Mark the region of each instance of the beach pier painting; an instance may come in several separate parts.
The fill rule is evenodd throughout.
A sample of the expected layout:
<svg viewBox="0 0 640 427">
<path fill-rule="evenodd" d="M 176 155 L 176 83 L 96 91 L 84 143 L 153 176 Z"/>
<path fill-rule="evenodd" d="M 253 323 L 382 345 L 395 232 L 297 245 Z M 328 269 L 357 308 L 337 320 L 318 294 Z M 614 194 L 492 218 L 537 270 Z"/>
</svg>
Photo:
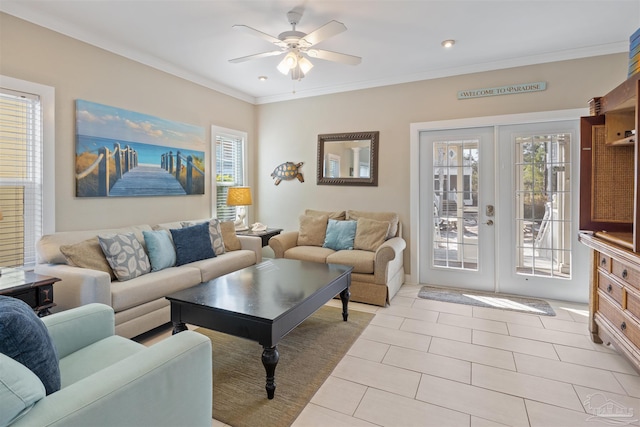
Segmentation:
<svg viewBox="0 0 640 427">
<path fill-rule="evenodd" d="M 205 141 L 204 128 L 168 120 L 83 100 L 76 100 L 76 197 L 130 197 L 204 194 L 205 178 Z"/>
</svg>

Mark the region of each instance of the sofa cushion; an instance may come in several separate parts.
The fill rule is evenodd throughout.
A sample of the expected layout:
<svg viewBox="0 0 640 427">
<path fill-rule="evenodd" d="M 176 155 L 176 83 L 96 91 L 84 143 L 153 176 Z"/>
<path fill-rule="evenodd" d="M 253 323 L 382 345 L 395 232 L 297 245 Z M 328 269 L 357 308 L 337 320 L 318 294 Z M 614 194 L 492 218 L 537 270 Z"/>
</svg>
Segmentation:
<svg viewBox="0 0 640 427">
<path fill-rule="evenodd" d="M 347 210 L 345 218 L 355 220 L 362 217 L 382 221 L 389 221 L 390 225 L 389 230 L 387 234 L 387 239 L 395 237 L 398 232 L 399 217 L 397 213 L 389 212 L 373 212 L 363 211 Z"/>
<path fill-rule="evenodd" d="M 386 239 L 390 225 L 389 221 L 380 221 L 362 217 L 357 219 L 357 227 L 354 242 L 354 249 L 370 251 L 376 251 L 377 249 Z"/>
<path fill-rule="evenodd" d="M 151 271 L 158 271 L 175 265 L 176 261 L 176 253 L 169 233 L 165 230 L 159 230 L 155 231 L 143 231 L 144 238 L 146 245 L 151 266 Z"/>
<path fill-rule="evenodd" d="M 297 246 L 322 246 L 324 242 L 328 220 L 328 215 L 315 216 L 307 215 L 302 215 L 299 219 L 300 224 L 299 227 L 299 232 L 297 242 Z"/>
<path fill-rule="evenodd" d="M 117 279 L 121 281 L 125 281 L 150 272 L 151 268 L 148 256 L 136 236 L 133 232 L 119 234 L 102 234 L 98 235 L 99 242 L 103 252 Z"/>
<path fill-rule="evenodd" d="M 60 390 L 60 375 L 58 354 L 45 325 L 37 316 L 29 305 L 18 299 L 0 295 L 0 352 L 29 368 L 43 383 L 47 395 Z"/>
<path fill-rule="evenodd" d="M 33 406 L 37 402 L 46 395 L 45 388 L 39 378 L 30 370 L 22 364 L 7 356 L 0 354 L 0 425 L 5 426 L 11 424 L 29 411 Z"/>
<path fill-rule="evenodd" d="M 60 252 L 64 255 L 69 265 L 78 267 L 107 272 L 114 281 L 116 277 L 105 256 L 99 243 L 98 236 L 77 243 L 68 245 L 63 245 L 59 247 Z"/>
<path fill-rule="evenodd" d="M 233 251 L 242 249 L 241 243 L 237 236 L 235 232 L 235 224 L 231 221 L 225 221 L 220 223 L 220 227 L 224 244 L 225 251 Z"/>
<path fill-rule="evenodd" d="M 252 265 L 256 264 L 256 253 L 251 250 L 239 250 L 227 252 L 219 257 L 193 262 L 188 266 L 199 269 L 201 274 L 201 281 L 205 282 L 221 276 Z"/>
<path fill-rule="evenodd" d="M 216 256 L 212 247 L 209 232 L 209 224 L 207 222 L 183 228 L 170 230 L 176 250 L 176 265 L 178 266 L 204 259 L 211 258 Z"/>
<path fill-rule="evenodd" d="M 305 215 L 316 216 L 323 216 L 325 215 L 329 217 L 329 219 L 341 220 L 345 220 L 346 218 L 346 212 L 344 211 L 323 211 L 308 209 L 305 210 Z"/>
<path fill-rule="evenodd" d="M 335 250 L 350 250 L 354 249 L 354 239 L 356 235 L 356 229 L 357 221 L 340 221 L 329 218 L 325 238 L 323 245 L 323 247 Z"/>
<path fill-rule="evenodd" d="M 336 252 L 332 249 L 314 246 L 295 246 L 285 251 L 284 258 L 291 259 L 306 261 L 311 261 L 316 262 L 325 263 L 328 256 Z"/>
<path fill-rule="evenodd" d="M 374 273 L 375 253 L 370 251 L 354 250 L 341 250 L 343 251 L 338 251 L 326 257 L 326 263 L 331 263 L 351 266 L 354 268 L 352 273 L 359 273 L 372 274 Z"/>
</svg>

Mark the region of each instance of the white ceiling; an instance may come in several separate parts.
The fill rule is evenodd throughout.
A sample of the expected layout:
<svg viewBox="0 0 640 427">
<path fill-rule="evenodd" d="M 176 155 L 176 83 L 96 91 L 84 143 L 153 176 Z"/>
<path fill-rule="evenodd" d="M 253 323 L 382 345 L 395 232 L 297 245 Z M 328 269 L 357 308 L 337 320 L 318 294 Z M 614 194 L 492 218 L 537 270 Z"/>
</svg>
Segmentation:
<svg viewBox="0 0 640 427">
<path fill-rule="evenodd" d="M 42 0 L 0 0 L 0 10 L 129 58 L 256 104 L 475 72 L 628 51 L 629 37 L 640 25 L 640 0 L 468 0 L 412 0 Z M 313 59 L 314 67 L 299 83 L 279 73 L 275 68 L 282 56 L 275 56 L 237 64 L 228 63 L 229 59 L 274 50 L 268 42 L 232 28 L 233 24 L 244 24 L 274 36 L 291 29 L 285 13 L 295 8 L 304 12 L 296 30 L 309 33 L 333 19 L 344 23 L 348 30 L 320 43 L 316 47 L 362 57 L 362 63 L 354 66 Z M 440 43 L 446 39 L 456 39 L 455 48 L 444 50 Z M 262 75 L 269 77 L 264 83 L 257 79 Z"/>
</svg>

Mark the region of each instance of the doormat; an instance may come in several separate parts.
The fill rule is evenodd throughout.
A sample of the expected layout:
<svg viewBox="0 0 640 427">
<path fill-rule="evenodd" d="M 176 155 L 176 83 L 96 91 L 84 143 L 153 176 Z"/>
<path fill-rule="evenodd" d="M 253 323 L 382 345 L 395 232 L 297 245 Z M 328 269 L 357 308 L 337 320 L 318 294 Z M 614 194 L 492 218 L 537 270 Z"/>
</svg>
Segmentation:
<svg viewBox="0 0 640 427">
<path fill-rule="evenodd" d="M 544 300 L 505 294 L 484 292 L 464 289 L 443 288 L 428 286 L 423 286 L 419 292 L 418 297 L 420 298 L 460 304 L 514 311 L 524 313 L 548 316 L 554 316 L 556 315 L 552 307 Z"/>
</svg>

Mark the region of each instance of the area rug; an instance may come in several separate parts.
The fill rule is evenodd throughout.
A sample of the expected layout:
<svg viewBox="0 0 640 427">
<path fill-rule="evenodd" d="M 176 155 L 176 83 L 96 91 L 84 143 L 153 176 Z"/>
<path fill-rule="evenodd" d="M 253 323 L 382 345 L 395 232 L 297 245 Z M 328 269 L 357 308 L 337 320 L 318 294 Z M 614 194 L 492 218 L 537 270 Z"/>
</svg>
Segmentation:
<svg viewBox="0 0 640 427">
<path fill-rule="evenodd" d="M 324 306 L 292 331 L 278 344 L 279 360 L 275 374 L 276 387 L 274 399 L 268 401 L 265 389 L 265 371 L 261 361 L 262 347 L 256 342 L 201 328 L 195 330 L 212 340 L 213 364 L 213 418 L 234 427 L 290 426 L 372 319 L 374 314 L 350 310 L 347 323 L 342 320 L 341 308 Z"/>
<path fill-rule="evenodd" d="M 418 297 L 421 298 L 453 303 L 506 310 L 539 315 L 552 316 L 556 315 L 553 309 L 548 302 L 540 299 L 517 296 L 506 294 L 485 292 L 462 289 L 444 288 L 429 286 L 423 286 L 419 292 Z"/>
</svg>

